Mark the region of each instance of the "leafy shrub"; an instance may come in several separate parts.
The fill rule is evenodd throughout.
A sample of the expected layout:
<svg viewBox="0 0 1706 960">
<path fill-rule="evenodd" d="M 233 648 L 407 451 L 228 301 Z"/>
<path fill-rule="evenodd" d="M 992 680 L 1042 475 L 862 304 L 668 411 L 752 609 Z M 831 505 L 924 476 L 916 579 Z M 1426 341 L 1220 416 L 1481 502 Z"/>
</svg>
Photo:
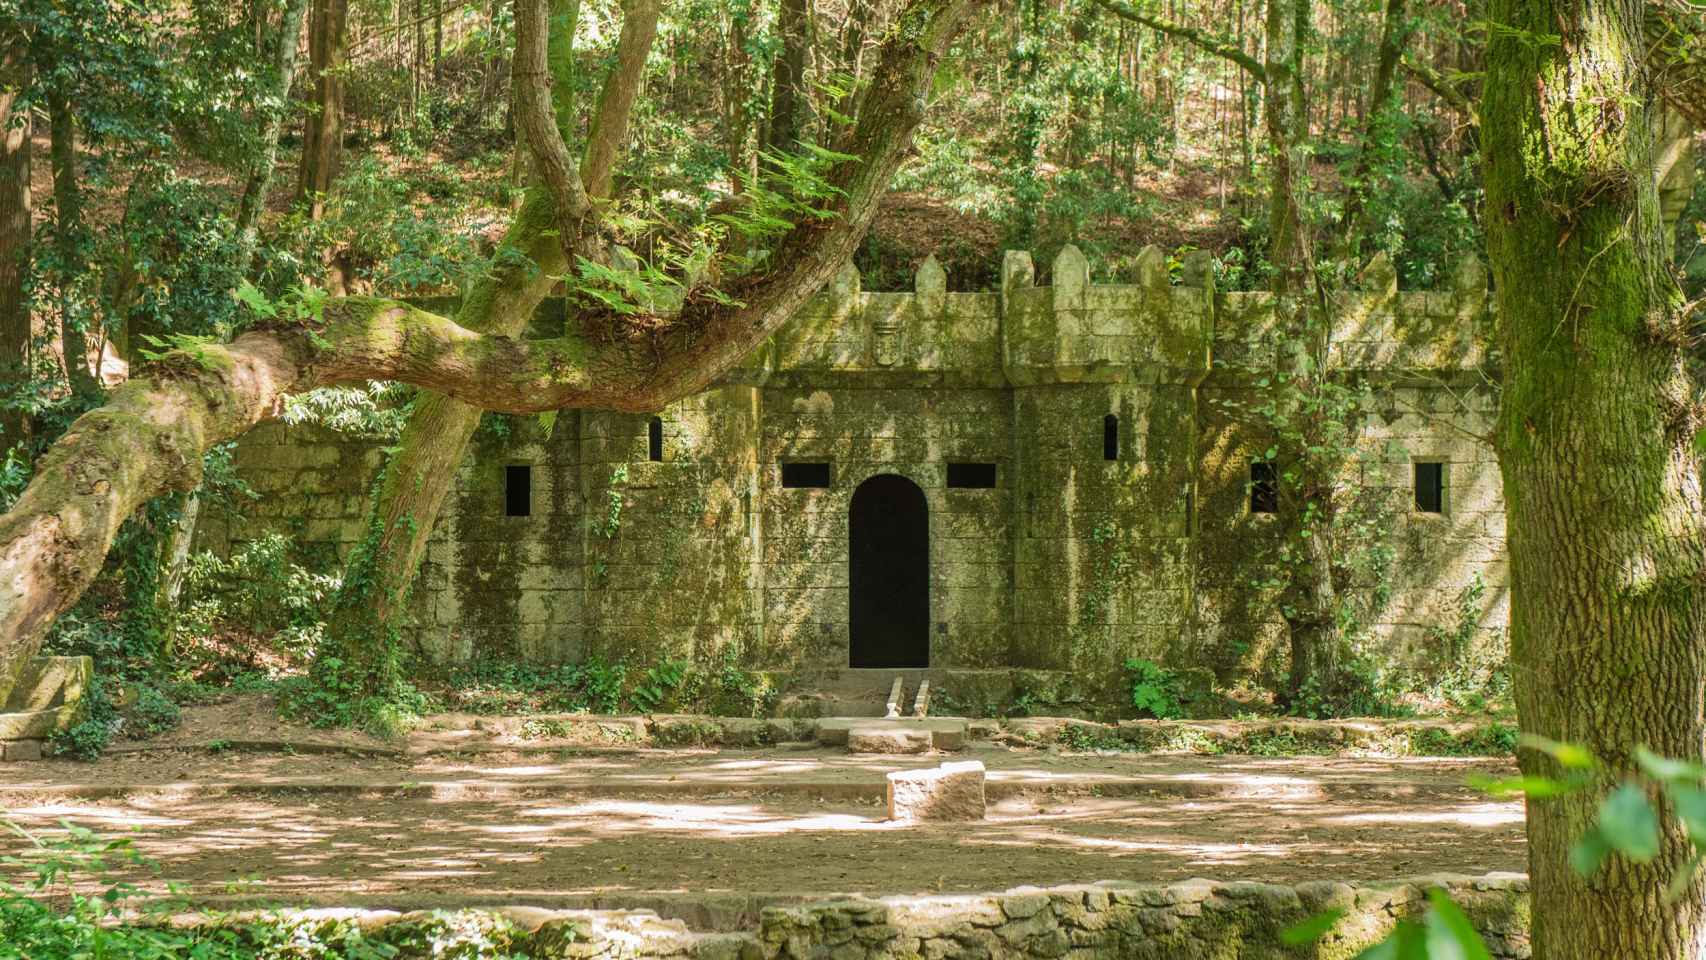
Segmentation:
<svg viewBox="0 0 1706 960">
<path fill-rule="evenodd" d="M 1141 715 L 1161 719 L 1177 719 L 1184 715 L 1177 687 L 1177 679 L 1172 672 L 1147 659 L 1132 658 L 1125 661 L 1124 666 L 1128 679 L 1132 705 Z"/>
<path fill-rule="evenodd" d="M 127 734 L 135 740 L 156 736 L 174 729 L 181 723 L 181 712 L 179 706 L 158 689 L 152 686 L 143 685 L 137 688 L 136 701 L 127 713 Z"/>
</svg>

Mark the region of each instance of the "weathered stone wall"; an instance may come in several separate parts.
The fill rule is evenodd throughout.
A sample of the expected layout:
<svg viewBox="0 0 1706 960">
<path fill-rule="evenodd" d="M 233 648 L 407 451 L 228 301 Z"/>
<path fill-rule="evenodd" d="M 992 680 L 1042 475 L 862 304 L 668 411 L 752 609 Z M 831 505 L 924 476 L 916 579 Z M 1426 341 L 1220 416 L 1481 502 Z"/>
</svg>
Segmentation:
<svg viewBox="0 0 1706 960">
<path fill-rule="evenodd" d="M 1489 334 L 1485 274 L 1477 262 L 1464 266 L 1446 291 L 1400 292 L 1387 260 L 1378 257 L 1364 272 L 1358 289 L 1342 294 L 1335 306 L 1332 357 L 1337 376 L 1372 389 L 1378 409 L 1361 424 L 1361 461 L 1345 479 L 1348 488 L 1383 504 L 1382 539 L 1393 552 L 1378 576 L 1390 594 L 1367 619 L 1391 661 L 1421 669 L 1468 656 L 1473 650 L 1446 650 L 1464 612 L 1476 628 L 1472 644 L 1492 644 L 1509 619 L 1501 477 L 1488 437 L 1497 411 L 1486 346 Z M 1194 652 L 1182 659 L 1212 668 L 1224 680 L 1279 669 L 1286 634 L 1260 561 L 1275 546 L 1276 516 L 1251 513 L 1249 492 L 1250 464 L 1273 445 L 1259 419 L 1245 412 L 1264 398 L 1262 377 L 1273 369 L 1272 303 L 1266 293 L 1221 294 L 1214 329 L 1214 369 L 1197 392 L 1197 483 L 1201 508 L 1196 527 Z M 1416 510 L 1413 487 L 1415 462 L 1443 463 L 1444 511 L 1436 514 Z"/>
<path fill-rule="evenodd" d="M 1464 909 L 1496 960 L 1524 960 L 1531 956 L 1526 880 L 1504 874 L 1481 878 L 1447 877 L 1354 886 L 1327 880 L 1295 886 L 1197 881 L 1168 885 L 1120 883 L 1012 890 L 1006 893 L 832 901 L 763 908 L 756 928 L 693 931 L 683 922 L 636 910 L 550 910 L 526 907 L 404 913 L 373 910 L 282 911 L 269 916 L 272 924 L 292 929 L 296 943 L 332 941 L 357 928 L 368 941 L 397 947 L 404 958 L 441 956 L 449 943 L 458 945 L 459 955 L 553 957 L 613 960 L 644 957 L 713 960 L 1050 960 L 1067 956 L 1079 960 L 1347 960 L 1385 936 L 1399 920 L 1419 918 L 1427 904 L 1427 889 L 1441 887 Z M 1344 912 L 1330 932 L 1316 943 L 1302 947 L 1283 944 L 1282 931 L 1331 909 Z M 211 923 L 238 926 L 248 919 L 229 914 Z M 203 918 L 182 918 L 180 924 L 207 926 Z"/>
<path fill-rule="evenodd" d="M 1052 285 L 1037 287 L 1029 255 L 1008 253 L 998 293 L 949 293 L 934 259 L 921 266 L 913 293 L 864 292 L 850 268 L 723 384 L 661 410 L 662 459 L 651 460 L 648 416 L 586 411 L 508 421 L 507 435 L 484 430 L 461 471 L 416 587 L 414 636 L 431 657 L 458 661 L 483 652 L 541 660 L 735 657 L 752 668 L 845 667 L 849 648 L 849 504 L 860 483 L 880 473 L 905 476 L 922 490 L 929 506 L 930 665 L 950 668 L 1033 667 L 1112 677 L 1128 655 L 1213 670 L 1224 683 L 1277 672 L 1283 665 L 1282 627 L 1259 581 L 1275 518 L 1249 512 L 1249 463 L 1271 444 L 1241 405 L 1258 395 L 1276 343 L 1266 295 L 1215 292 L 1206 254 L 1171 265 L 1157 248 L 1143 251 L 1135 284 L 1092 284 L 1083 255 L 1068 246 L 1051 266 Z M 1471 617 L 1483 638 L 1506 621 L 1502 510 L 1496 464 L 1481 441 L 1494 414 L 1485 353 L 1485 274 L 1471 267 L 1446 292 L 1400 293 L 1389 267 L 1377 260 L 1334 310 L 1336 375 L 1371 386 L 1382 405 L 1361 427 L 1370 457 L 1351 485 L 1391 504 L 1389 597 L 1370 621 L 1394 657 L 1420 664 L 1439 660 L 1471 584 L 1482 584 Z M 219 549 L 272 528 L 344 549 L 359 538 L 379 449 L 316 429 L 268 425 L 243 439 L 237 468 L 262 496 L 236 523 L 215 517 L 203 526 L 202 543 Z M 1445 462 L 1445 511 L 1427 515 L 1413 509 L 1410 474 L 1417 459 Z M 505 516 L 504 475 L 511 464 L 532 467 L 531 515 Z M 828 488 L 783 488 L 780 472 L 787 462 L 830 463 Z M 948 487 L 948 463 L 994 464 L 994 488 Z M 1105 449 L 1106 418 L 1112 417 L 1117 450 Z"/>
</svg>

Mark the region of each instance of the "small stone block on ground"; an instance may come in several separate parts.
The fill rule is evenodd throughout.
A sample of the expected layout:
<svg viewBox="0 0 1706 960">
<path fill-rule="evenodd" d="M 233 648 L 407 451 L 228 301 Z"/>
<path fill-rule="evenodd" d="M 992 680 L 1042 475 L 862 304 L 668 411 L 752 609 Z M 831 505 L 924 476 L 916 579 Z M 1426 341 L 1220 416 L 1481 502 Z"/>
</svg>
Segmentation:
<svg viewBox="0 0 1706 960">
<path fill-rule="evenodd" d="M 895 771 L 887 774 L 887 802 L 889 819 L 905 821 L 979 821 L 986 817 L 985 768 L 981 760 L 946 763 L 931 769 Z"/>
<path fill-rule="evenodd" d="M 11 761 L 30 761 L 43 759 L 43 741 L 35 739 L 0 742 L 0 760 Z"/>
<path fill-rule="evenodd" d="M 891 754 L 914 754 L 925 753 L 931 749 L 932 739 L 930 731 L 921 729 L 892 726 L 851 727 L 847 736 L 847 746 L 850 753 Z"/>
</svg>

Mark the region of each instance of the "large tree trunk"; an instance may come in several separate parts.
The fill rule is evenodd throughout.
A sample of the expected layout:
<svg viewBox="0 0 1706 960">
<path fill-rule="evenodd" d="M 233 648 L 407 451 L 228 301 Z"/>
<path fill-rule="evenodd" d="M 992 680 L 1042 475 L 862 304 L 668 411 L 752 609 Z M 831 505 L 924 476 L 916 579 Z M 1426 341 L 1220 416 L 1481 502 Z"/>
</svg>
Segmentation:
<svg viewBox="0 0 1706 960">
<path fill-rule="evenodd" d="M 306 121 L 297 188 L 299 201 L 308 200 L 310 217 L 318 220 L 324 212 L 324 197 L 337 177 L 343 137 L 344 66 L 347 52 L 346 39 L 349 0 L 314 0 L 310 31 L 310 75 L 313 85 L 312 105 Z"/>
<path fill-rule="evenodd" d="M 62 92 L 50 91 L 47 97 L 50 115 L 51 155 L 59 267 L 68 282 L 87 268 L 84 259 L 88 238 L 83 219 L 83 208 L 76 147 L 76 122 L 69 102 Z M 99 385 L 89 363 L 86 331 L 73 316 L 68 295 L 61 303 L 61 340 L 68 381 L 74 393 L 83 396 L 93 396 L 99 393 Z"/>
<path fill-rule="evenodd" d="M 248 175 L 236 216 L 236 228 L 239 248 L 238 274 L 247 274 L 257 242 L 259 222 L 274 175 L 284 120 L 289 108 L 289 94 L 294 76 L 300 38 L 308 0 L 288 0 L 282 16 L 272 58 L 274 84 L 267 92 L 266 117 L 262 130 L 260 153 Z"/>
<path fill-rule="evenodd" d="M 1518 710 L 1524 732 L 1583 745 L 1602 758 L 1611 776 L 1628 770 L 1638 744 L 1675 758 L 1701 760 L 1706 672 L 1706 543 L 1694 437 L 1702 421 L 1696 387 L 1686 373 L 1680 295 L 1667 274 L 1653 173 L 1653 112 L 1658 105 L 1641 66 L 1641 7 L 1633 0 L 1493 0 L 1487 78 L 1482 111 L 1489 252 L 1496 290 L 1505 376 L 1497 435 L 1508 521 L 1512 592 L 1511 641 Z M 1645 865 L 1615 855 L 1600 873 L 1585 879 L 1569 865 L 1569 850 L 1593 823 L 1597 798 L 1586 794 L 1529 801 L 1528 829 L 1535 957 L 1545 960 L 1697 960 L 1706 948 L 1706 881 L 1697 875 L 1670 901 L 1663 895 L 1691 851 L 1679 828 L 1666 828 L 1661 855 Z M 1518 759 L 1528 775 L 1556 775 L 1549 758 L 1525 749 Z"/>
</svg>

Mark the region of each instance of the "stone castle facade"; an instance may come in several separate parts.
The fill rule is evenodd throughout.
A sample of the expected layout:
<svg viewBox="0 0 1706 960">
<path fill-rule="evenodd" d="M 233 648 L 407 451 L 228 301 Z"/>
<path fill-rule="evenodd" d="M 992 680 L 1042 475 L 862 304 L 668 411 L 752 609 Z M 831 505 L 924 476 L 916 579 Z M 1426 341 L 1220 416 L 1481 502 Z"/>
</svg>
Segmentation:
<svg viewBox="0 0 1706 960">
<path fill-rule="evenodd" d="M 735 657 L 750 668 L 788 670 L 833 667 L 1031 668 L 1106 673 L 1131 655 L 1213 671 L 1223 683 L 1282 670 L 1284 629 L 1260 578 L 1277 526 L 1263 495 L 1266 435 L 1241 409 L 1273 351 L 1268 295 L 1215 291 L 1206 254 L 1170 264 L 1158 248 L 1143 251 L 1135 284 L 1093 284 L 1082 253 L 1065 247 L 1040 286 L 1029 254 L 1006 253 L 999 293 L 950 293 L 933 258 L 920 267 L 912 293 L 865 292 L 850 267 L 738 371 L 653 417 L 591 410 L 522 420 L 503 439 L 483 433 L 463 466 L 414 591 L 415 642 L 440 661 L 490 654 L 544 661 Z M 1422 664 L 1464 654 L 1441 649 L 1449 633 L 1490 637 L 1505 624 L 1507 582 L 1497 464 L 1484 442 L 1496 408 L 1486 353 L 1486 274 L 1471 261 L 1443 291 L 1401 292 L 1383 258 L 1335 305 L 1334 373 L 1373 388 L 1381 410 L 1362 427 L 1372 452 L 1351 482 L 1388 502 L 1384 602 L 1370 615 L 1376 640 L 1392 658 Z M 244 516 L 203 521 L 201 542 L 219 550 L 269 529 L 288 529 L 301 539 L 347 545 L 360 538 L 377 450 L 319 429 L 271 424 L 243 439 L 235 462 L 262 498 Z"/>
</svg>

